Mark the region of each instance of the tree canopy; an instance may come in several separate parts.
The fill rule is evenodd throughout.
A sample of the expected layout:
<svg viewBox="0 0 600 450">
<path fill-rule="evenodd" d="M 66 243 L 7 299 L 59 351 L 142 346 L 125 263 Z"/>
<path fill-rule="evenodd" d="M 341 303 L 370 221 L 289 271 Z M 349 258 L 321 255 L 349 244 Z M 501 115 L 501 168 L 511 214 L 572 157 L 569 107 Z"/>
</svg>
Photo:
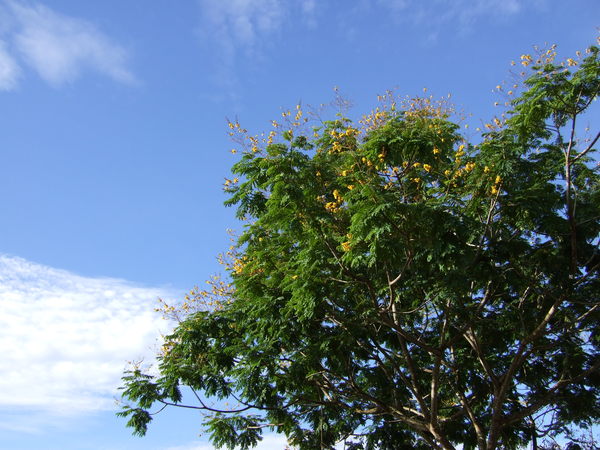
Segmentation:
<svg viewBox="0 0 600 450">
<path fill-rule="evenodd" d="M 593 45 L 575 58 L 558 63 L 554 47 L 520 58 L 526 72 L 520 85 L 498 87 L 507 100 L 505 112 L 484 125 L 480 137 L 468 139 L 458 116 L 446 102 L 426 97 L 399 100 L 388 94 L 380 107 L 357 122 L 339 114 L 327 122 L 310 117 L 301 107 L 285 113 L 269 133 L 253 137 L 236 122 L 230 122 L 231 135 L 244 144 L 225 189 L 245 226 L 223 259 L 227 275 L 210 279 L 208 290 L 194 289 L 178 307 L 164 305 L 167 312 L 179 317 L 174 331 L 167 337 L 154 375 L 135 366 L 124 375 L 123 398 L 128 401 L 121 412 L 136 433 L 143 436 L 157 406 L 184 406 L 206 412 L 204 426 L 216 446 L 248 448 L 258 443 L 265 428 L 286 435 L 290 443 L 302 449 L 329 448 L 342 441 L 349 449 L 514 448 L 596 422 L 600 416 L 599 295 L 600 169 L 594 156 L 600 133 L 586 128 L 600 87 L 599 49 Z M 227 408 L 225 399 L 238 405 Z"/>
</svg>

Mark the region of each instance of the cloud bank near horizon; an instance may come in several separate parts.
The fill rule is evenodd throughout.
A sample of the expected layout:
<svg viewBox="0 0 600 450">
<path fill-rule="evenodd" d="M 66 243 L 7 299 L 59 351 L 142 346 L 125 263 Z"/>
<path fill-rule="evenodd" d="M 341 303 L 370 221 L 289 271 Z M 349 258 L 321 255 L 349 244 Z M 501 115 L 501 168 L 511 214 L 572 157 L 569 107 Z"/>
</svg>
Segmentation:
<svg viewBox="0 0 600 450">
<path fill-rule="evenodd" d="M 118 279 L 85 277 L 18 258 L 0 254 L 0 346 L 3 350 L 3 356 L 0 360 L 0 408 L 4 410 L 3 414 L 31 412 L 47 418 L 80 415 L 115 408 L 114 403 L 121 377 L 128 360 L 144 358 L 148 361 L 152 360 L 161 333 L 168 332 L 169 325 L 154 310 L 158 296 L 169 300 L 177 295 L 163 288 L 143 287 Z M 19 425 L 3 423 L 3 427 Z"/>
</svg>

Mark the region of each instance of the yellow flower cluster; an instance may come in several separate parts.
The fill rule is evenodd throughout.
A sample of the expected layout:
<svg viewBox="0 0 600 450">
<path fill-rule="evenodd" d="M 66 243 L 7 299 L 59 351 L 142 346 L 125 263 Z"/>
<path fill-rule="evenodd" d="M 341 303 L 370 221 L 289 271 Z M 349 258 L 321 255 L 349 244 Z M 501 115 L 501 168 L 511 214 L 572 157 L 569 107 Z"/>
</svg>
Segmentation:
<svg viewBox="0 0 600 450">
<path fill-rule="evenodd" d="M 343 131 L 338 131 L 334 129 L 330 130 L 329 133 L 334 139 L 340 139 L 346 137 L 350 137 L 358 135 L 360 131 L 350 126 Z"/>
<path fill-rule="evenodd" d="M 210 287 L 206 289 L 201 289 L 197 286 L 184 296 L 184 300 L 178 304 L 169 304 L 164 300 L 159 298 L 159 306 L 154 310 L 163 314 L 163 319 L 181 321 L 190 314 L 200 311 L 215 311 L 223 309 L 226 305 L 232 302 L 234 291 L 232 284 L 223 280 L 219 275 L 213 275 L 206 282 Z"/>
<path fill-rule="evenodd" d="M 355 143 L 354 137 L 360 133 L 360 130 L 359 130 L 350 126 L 342 131 L 338 131 L 334 129 L 329 131 L 330 136 L 335 139 L 332 144 L 332 148 L 328 151 L 331 154 L 339 153 L 345 149 L 351 149 Z"/>
<path fill-rule="evenodd" d="M 384 110 L 382 110 L 378 107 L 368 115 L 364 115 L 359 122 L 363 127 L 366 132 L 374 130 L 383 126 L 388 121 L 389 117 L 388 112 Z"/>
<path fill-rule="evenodd" d="M 336 212 L 339 208 L 339 206 L 337 202 L 327 202 L 325 205 L 325 209 L 330 212 Z"/>
<path fill-rule="evenodd" d="M 344 252 L 346 252 L 350 251 L 351 247 L 351 243 L 352 235 L 351 233 L 347 233 L 346 235 L 347 241 L 341 243 L 341 246 Z"/>
<path fill-rule="evenodd" d="M 373 164 L 372 162 L 365 157 L 362 157 L 361 159 L 362 163 L 367 165 L 367 167 L 371 167 Z"/>
<path fill-rule="evenodd" d="M 328 152 L 332 154 L 334 153 L 338 153 L 342 151 L 342 144 L 338 141 L 334 141 L 332 145 L 332 149 Z"/>
<path fill-rule="evenodd" d="M 335 201 L 326 202 L 324 205 L 325 209 L 330 212 L 338 212 L 344 200 L 342 195 L 338 189 L 336 189 L 332 192 L 333 198 L 334 196 Z M 325 196 L 319 196 L 316 200 L 325 201 Z"/>
<path fill-rule="evenodd" d="M 502 180 L 500 176 L 498 174 L 495 179 L 494 183 L 491 188 L 491 194 L 494 195 L 498 194 L 500 189 L 500 187 Z"/>
</svg>

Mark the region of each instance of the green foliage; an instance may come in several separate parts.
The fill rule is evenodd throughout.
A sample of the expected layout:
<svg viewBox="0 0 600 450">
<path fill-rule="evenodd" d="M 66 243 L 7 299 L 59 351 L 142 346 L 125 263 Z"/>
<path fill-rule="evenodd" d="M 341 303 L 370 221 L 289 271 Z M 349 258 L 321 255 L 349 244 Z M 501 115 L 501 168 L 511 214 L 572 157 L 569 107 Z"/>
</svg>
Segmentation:
<svg viewBox="0 0 600 450">
<path fill-rule="evenodd" d="M 599 292 L 600 174 L 593 156 L 599 133 L 586 138 L 580 124 L 600 90 L 599 50 L 592 46 L 579 61 L 555 64 L 553 48 L 535 61 L 528 54 L 521 58 L 531 70 L 520 95 L 513 95 L 507 115 L 490 123 L 480 143 L 467 143 L 447 106 L 427 98 L 393 102 L 354 123 L 342 115 L 307 132 L 300 107 L 295 116 L 284 112 L 289 130 L 279 123 L 262 145 L 258 137 L 249 137 L 248 149 L 232 168 L 236 178 L 225 185 L 244 227 L 226 262 L 232 284 L 196 294 L 195 300 L 219 299 L 208 308 L 183 306 L 181 321 L 166 341 L 157 378 L 135 369 L 124 376 L 123 396 L 134 404 L 121 411 L 136 434 L 145 434 L 152 405 L 183 406 L 207 412 L 205 426 L 216 446 L 249 448 L 257 443 L 265 427 L 286 435 L 290 443 L 302 449 L 331 448 L 344 439 L 350 449 L 446 448 L 516 448 L 539 438 L 590 425 L 599 418 Z M 191 389 L 198 402 L 195 406 L 182 404 L 181 385 Z M 234 409 L 206 404 L 211 397 L 219 405 L 228 399 L 239 403 Z M 244 137 L 247 132 L 232 122 L 232 135 Z"/>
</svg>

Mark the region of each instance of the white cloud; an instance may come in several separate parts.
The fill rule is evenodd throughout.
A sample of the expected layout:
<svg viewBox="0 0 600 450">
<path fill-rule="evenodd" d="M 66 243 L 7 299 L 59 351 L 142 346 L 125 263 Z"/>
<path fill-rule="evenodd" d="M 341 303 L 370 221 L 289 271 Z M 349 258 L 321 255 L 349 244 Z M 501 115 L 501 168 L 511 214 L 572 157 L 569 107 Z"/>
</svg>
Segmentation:
<svg viewBox="0 0 600 450">
<path fill-rule="evenodd" d="M 262 441 L 253 449 L 260 450 L 282 450 L 286 448 L 294 449 L 295 447 L 288 446 L 287 439 L 283 435 L 269 434 L 264 434 Z M 209 444 L 197 442 L 199 443 L 190 443 L 186 445 L 177 446 L 173 447 L 169 447 L 164 450 L 214 450 L 215 447 Z"/>
<path fill-rule="evenodd" d="M 124 48 L 99 31 L 90 22 L 60 14 L 41 4 L 20 2 L 15 0 L 4 0 L 4 4 L 6 8 L 4 22 L 8 23 L 6 33 L 20 59 L 38 73 L 41 78 L 53 86 L 58 86 L 76 80 L 86 71 L 97 72 L 123 83 L 133 83 L 136 79 L 128 67 L 128 54 Z M 0 48 L 0 89 L 3 78 L 6 56 L 14 62 L 16 55 L 9 55 L 4 48 L 5 58 L 2 57 L 2 48 Z M 12 82 L 4 89 L 13 88 L 16 84 L 16 76 L 12 76 Z"/>
<path fill-rule="evenodd" d="M 288 444 L 287 439 L 282 435 L 272 433 L 268 434 L 264 434 L 261 442 L 253 449 L 260 450 L 281 450 L 288 449 L 293 450 L 297 448 Z M 200 442 L 195 442 L 185 445 L 176 446 L 167 448 L 164 450 L 213 450 L 216 448 L 208 443 Z M 343 443 L 338 443 L 334 448 L 337 450 L 341 450 L 345 447 Z"/>
<path fill-rule="evenodd" d="M 0 346 L 2 353 L 0 360 L 0 409 L 6 414 L 12 413 L 12 424 L 3 423 L 4 427 L 18 428 L 18 416 L 28 412 L 48 417 L 86 413 L 114 408 L 114 402 L 122 373 L 127 360 L 153 355 L 157 337 L 169 327 L 154 310 L 157 297 L 169 297 L 174 295 L 165 289 L 142 287 L 117 279 L 84 277 L 10 256 L 0 255 Z"/>
<path fill-rule="evenodd" d="M 14 58 L 7 52 L 5 43 L 0 40 L 0 90 L 4 90 L 8 91 L 14 89 L 16 86 L 20 72 L 20 68 Z"/>
</svg>

